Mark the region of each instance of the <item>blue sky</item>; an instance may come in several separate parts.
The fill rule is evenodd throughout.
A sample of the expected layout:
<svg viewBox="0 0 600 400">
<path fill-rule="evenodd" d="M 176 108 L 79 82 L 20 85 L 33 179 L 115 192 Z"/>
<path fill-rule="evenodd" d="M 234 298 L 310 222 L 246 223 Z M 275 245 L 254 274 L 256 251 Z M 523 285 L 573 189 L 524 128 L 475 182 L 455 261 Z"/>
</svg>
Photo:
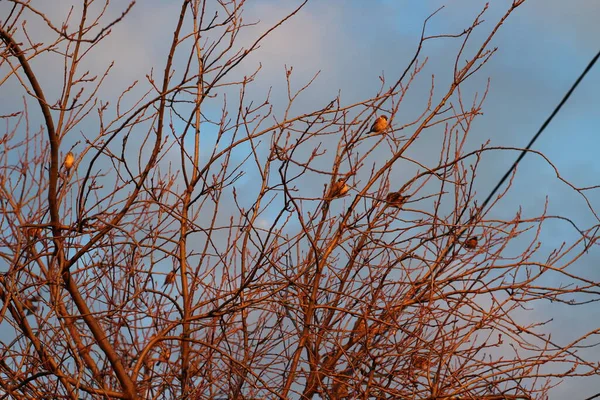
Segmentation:
<svg viewBox="0 0 600 400">
<path fill-rule="evenodd" d="M 390 81 L 401 72 L 413 54 L 424 18 L 442 5 L 447 5 L 430 23 L 428 33 L 433 34 L 461 32 L 486 3 L 479 1 L 456 0 L 447 2 L 433 1 L 332 1 L 311 3 L 295 18 L 264 43 L 259 54 L 263 67 L 257 82 L 265 88 L 273 85 L 275 96 L 284 79 L 283 66 L 294 65 L 294 78 L 305 83 L 316 71 L 322 71 L 306 105 L 312 106 L 315 99 L 332 97 L 340 90 L 346 105 L 374 95 L 380 83 L 379 75 L 383 73 Z M 595 39 L 600 37 L 600 3 L 593 1 L 528 0 L 506 22 L 491 44 L 499 49 L 483 70 L 470 81 L 467 88 L 481 93 L 490 77 L 490 90 L 481 115 L 476 121 L 469 136 L 469 146 L 476 148 L 489 139 L 493 145 L 521 147 L 525 146 L 600 47 Z M 600 161 L 597 155 L 600 100 L 597 89 L 600 83 L 600 64 L 589 75 L 533 147 L 548 157 L 565 179 L 578 186 L 592 186 L 598 184 Z M 492 215 L 510 219 L 521 207 L 525 216 L 538 215 L 549 198 L 549 213 L 568 217 L 585 229 L 598 223 L 581 197 L 556 177 L 553 169 L 538 156 L 528 155 L 520 165 L 512 189 Z M 526 318 L 553 319 L 548 327 L 557 342 L 568 343 L 583 332 L 598 328 L 600 313 L 594 304 L 578 308 L 540 301 Z M 486 196 L 518 154 L 506 151 L 485 156 L 475 184 L 481 200 Z M 423 53 L 430 59 L 423 75 L 434 74 L 443 81 L 453 60 L 456 43 L 448 40 L 427 43 Z M 295 2 L 256 1 L 248 9 L 249 21 L 254 17 L 267 25 L 291 8 Z M 575 241 L 578 234 L 564 223 L 545 223 L 542 236 L 545 253 L 562 243 Z M 559 399 L 575 393 L 582 398 L 595 394 L 600 381 L 594 378 L 567 381 L 552 391 L 552 398 Z M 509 1 L 494 1 L 474 39 L 478 43 L 509 5 Z M 600 280 L 600 274 L 597 269 L 598 251 L 594 249 L 577 262 L 575 269 L 590 279 Z M 421 109 L 426 93 L 413 93 L 410 104 L 403 105 L 400 112 L 408 115 Z M 593 206 L 600 206 L 598 191 L 587 192 Z M 600 356 L 594 348 L 582 351 L 592 358 Z M 425 153 L 430 144 L 425 141 L 420 147 Z"/>
<path fill-rule="evenodd" d="M 332 0 L 310 2 L 298 15 L 263 43 L 259 52 L 237 71 L 241 75 L 252 72 L 261 62 L 262 68 L 254 88 L 257 98 L 273 87 L 273 99 L 284 98 L 285 65 L 294 67 L 294 78 L 299 86 L 321 70 L 315 85 L 299 105 L 300 109 L 324 105 L 340 91 L 345 105 L 376 95 L 382 73 L 391 82 L 400 74 L 412 57 L 424 19 L 443 4 L 447 5 L 430 22 L 428 34 L 460 33 L 486 4 L 482 1 L 468 0 L 439 1 L 391 0 L 384 1 Z M 596 0 L 527 0 L 506 22 L 492 42 L 499 50 L 488 63 L 465 87 L 465 91 L 482 93 L 489 77 L 490 89 L 480 117 L 476 121 L 469 136 L 469 148 L 476 148 L 490 139 L 492 145 L 524 147 L 600 47 L 597 40 L 600 35 L 600 3 Z M 599 183 L 600 169 L 598 127 L 600 123 L 600 68 L 599 64 L 588 75 L 533 148 L 544 153 L 558 169 L 562 177 L 577 186 L 592 186 Z M 137 5 L 124 23 L 116 26 L 112 35 L 88 60 L 89 65 L 108 65 L 109 60 L 115 59 L 115 71 L 104 94 L 118 93 L 132 81 L 143 77 L 153 67 L 160 72 L 180 2 L 146 1 Z M 566 216 L 585 229 L 598 223 L 581 197 L 556 177 L 553 169 L 538 156 L 528 155 L 520 165 L 512 189 L 494 215 L 510 219 L 521 206 L 524 215 L 538 215 L 549 198 L 549 213 Z M 576 308 L 544 303 L 534 310 L 540 319 L 554 318 L 555 322 L 549 325 L 556 340 L 568 342 L 572 335 L 596 328 L 600 313 L 594 305 Z M 430 58 L 422 76 L 435 75 L 442 89 L 448 78 L 456 48 L 456 41 L 439 40 L 426 43 L 423 54 Z M 499 152 L 485 156 L 476 184 L 480 199 L 484 198 L 518 154 Z M 259 32 L 295 7 L 299 1 L 255 1 L 246 4 L 247 22 L 260 20 L 260 25 L 248 32 Z M 553 391 L 553 398 L 559 399 L 575 392 L 581 399 L 596 393 L 600 381 L 591 379 L 568 381 Z M 563 224 L 548 223 L 542 236 L 546 249 L 576 240 L 576 232 Z M 397 118 L 410 118 L 422 109 L 430 80 L 416 83 Z M 503 0 L 491 2 L 486 21 L 473 36 L 478 44 L 511 2 Z M 575 266 L 583 276 L 600 281 L 598 249 L 592 249 Z M 48 13 L 64 16 L 67 2 L 58 0 Z M 425 157 L 431 144 L 426 140 L 416 146 L 416 156 Z M 599 191 L 589 191 L 588 199 L 600 211 Z M 61 70 L 62 65 L 47 65 L 48 74 Z M 112 13 L 120 15 L 121 5 L 112 5 Z M 0 96 L 0 102 L 6 105 L 7 97 Z"/>
<path fill-rule="evenodd" d="M 265 89 L 273 85 L 274 96 L 281 95 L 285 65 L 294 67 L 295 82 L 304 83 L 317 71 L 321 71 L 317 83 L 303 105 L 310 107 L 324 102 L 341 91 L 343 101 L 348 104 L 373 96 L 380 85 L 379 76 L 383 73 L 390 82 L 399 75 L 413 55 L 423 19 L 443 4 L 447 6 L 432 19 L 428 30 L 429 34 L 460 33 L 483 7 L 484 2 L 460 0 L 447 2 L 433 1 L 342 1 L 312 2 L 292 20 L 264 43 L 254 63 L 261 62 L 263 68 L 256 82 Z M 491 44 L 499 49 L 488 64 L 466 86 L 465 90 L 482 93 L 490 77 L 490 90 L 483 109 L 484 115 L 477 119 L 469 135 L 469 147 L 476 148 L 489 139 L 493 145 L 524 147 L 600 47 L 593 38 L 600 37 L 600 3 L 580 0 L 571 2 L 539 0 L 529 0 L 508 19 Z M 533 147 L 547 156 L 565 179 L 579 186 L 592 186 L 598 184 L 600 164 L 597 154 L 600 137 L 596 134 L 600 120 L 599 65 L 591 71 L 563 109 Z M 549 197 L 549 213 L 569 217 L 584 229 L 598 223 L 580 196 L 556 178 L 554 170 L 538 156 L 530 155 L 520 164 L 513 188 L 492 215 L 510 219 L 521 207 L 525 216 L 539 215 Z M 576 308 L 540 301 L 532 312 L 538 320 L 555 319 L 548 326 L 557 342 L 567 343 L 585 331 L 595 329 L 600 316 L 594 304 Z M 435 75 L 440 88 L 447 81 L 457 43 L 450 40 L 428 42 L 422 53 L 430 58 L 422 76 Z M 488 155 L 483 159 L 476 184 L 480 199 L 484 198 L 516 157 L 517 153 L 501 152 Z M 268 25 L 293 7 L 296 2 L 256 1 L 247 9 L 248 20 L 255 18 Z M 550 222 L 544 225 L 542 236 L 544 254 L 565 241 L 569 243 L 577 239 L 577 233 L 564 223 Z M 585 397 L 596 393 L 599 381 L 592 378 L 566 382 L 552 392 L 552 398 L 560 399 L 574 393 Z M 429 83 L 427 78 L 416 84 L 407 104 L 403 104 L 398 117 L 415 115 L 422 110 Z M 474 35 L 474 42 L 478 44 L 508 6 L 509 1 L 493 1 L 485 18 L 485 22 Z M 592 250 L 576 264 L 577 271 L 591 279 L 600 279 L 597 269 L 598 251 Z M 425 139 L 416 146 L 416 155 L 426 160 L 431 143 Z M 600 206 L 600 195 L 595 191 L 587 193 L 593 205 Z M 588 349 L 591 359 L 600 354 L 593 349 Z M 252 62 L 245 65 L 251 72 Z"/>
</svg>

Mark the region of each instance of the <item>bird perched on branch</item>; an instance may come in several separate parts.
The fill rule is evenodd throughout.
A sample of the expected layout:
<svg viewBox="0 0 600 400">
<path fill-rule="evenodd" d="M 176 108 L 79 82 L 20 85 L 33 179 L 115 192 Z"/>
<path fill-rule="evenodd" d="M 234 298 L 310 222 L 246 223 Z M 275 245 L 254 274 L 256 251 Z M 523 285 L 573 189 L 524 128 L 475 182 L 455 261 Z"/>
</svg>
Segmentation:
<svg viewBox="0 0 600 400">
<path fill-rule="evenodd" d="M 343 178 L 339 178 L 335 183 L 333 183 L 328 192 L 327 197 L 329 200 L 342 197 L 350 190 L 350 188 L 346 183 L 346 182 Z"/>
<path fill-rule="evenodd" d="M 474 236 L 470 237 L 464 242 L 463 247 L 464 247 L 471 250 L 476 248 L 478 244 L 478 238 L 477 236 Z"/>
<path fill-rule="evenodd" d="M 175 282 L 176 274 L 175 270 L 173 270 L 167 274 L 165 278 L 165 280 L 162 287 L 173 284 Z"/>
<path fill-rule="evenodd" d="M 419 369 L 427 369 L 429 366 L 429 361 L 425 356 L 418 354 L 413 354 L 411 357 L 411 364 L 414 368 Z"/>
<path fill-rule="evenodd" d="M 38 226 L 31 226 L 27 228 L 26 229 L 26 234 L 32 239 L 40 239 L 41 237 L 42 229 Z"/>
<path fill-rule="evenodd" d="M 386 197 L 386 202 L 391 206 L 400 209 L 405 203 L 408 200 L 409 196 L 404 196 L 399 192 L 390 192 Z"/>
<path fill-rule="evenodd" d="M 383 115 L 379 117 L 378 117 L 373 124 L 368 134 L 372 134 L 370 133 L 377 134 L 382 133 L 388 126 L 388 120 L 387 116 Z"/>
<path fill-rule="evenodd" d="M 37 311 L 39 307 L 37 303 L 42 299 L 39 295 L 29 297 L 25 298 L 22 302 L 23 305 L 27 311 L 26 315 L 30 315 L 37 312 Z"/>
<path fill-rule="evenodd" d="M 73 166 L 75 161 L 74 155 L 70 150 L 66 155 L 64 161 L 64 165 L 67 171 L 69 171 L 72 167 Z"/>
</svg>

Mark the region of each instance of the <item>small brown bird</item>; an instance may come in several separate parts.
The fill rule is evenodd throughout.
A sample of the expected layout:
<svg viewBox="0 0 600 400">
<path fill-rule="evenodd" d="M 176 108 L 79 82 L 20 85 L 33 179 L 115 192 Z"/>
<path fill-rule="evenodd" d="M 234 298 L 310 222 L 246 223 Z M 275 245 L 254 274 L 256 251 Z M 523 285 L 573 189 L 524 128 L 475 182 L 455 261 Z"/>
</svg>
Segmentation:
<svg viewBox="0 0 600 400">
<path fill-rule="evenodd" d="M 361 318 L 355 330 L 354 329 L 355 334 L 357 337 L 361 337 L 365 336 L 368 332 L 368 326 L 365 319 L 361 317 Z"/>
<path fill-rule="evenodd" d="M 478 237 L 476 236 L 472 236 L 465 241 L 463 245 L 466 249 L 470 249 L 471 250 L 476 248 L 478 244 Z"/>
<path fill-rule="evenodd" d="M 429 365 L 429 361 L 425 356 L 417 354 L 413 354 L 411 357 L 411 363 L 414 368 L 419 369 L 427 369 Z"/>
<path fill-rule="evenodd" d="M 168 363 L 171 355 L 171 351 L 170 348 L 165 345 L 164 345 L 159 348 L 161 348 L 157 362 L 157 366 L 160 366 L 161 362 Z"/>
<path fill-rule="evenodd" d="M 340 380 L 339 380 L 334 383 L 333 384 L 331 388 L 331 393 L 329 394 L 331 399 L 340 400 L 349 398 L 350 396 L 347 383 Z"/>
<path fill-rule="evenodd" d="M 30 227 L 28 227 L 26 231 L 28 236 L 33 239 L 40 239 L 42 231 L 40 227 L 34 226 Z"/>
<path fill-rule="evenodd" d="M 176 274 L 175 270 L 173 270 L 167 274 L 165 278 L 165 280 L 162 287 L 173 284 L 175 282 Z"/>
<path fill-rule="evenodd" d="M 72 167 L 75 161 L 75 159 L 73 154 L 70 150 L 65 157 L 64 164 L 64 165 L 68 172 Z"/>
<path fill-rule="evenodd" d="M 370 133 L 377 134 L 382 133 L 388 126 L 388 120 L 387 116 L 383 115 L 379 117 L 378 117 L 373 124 L 368 134 L 372 134 Z"/>
<path fill-rule="evenodd" d="M 27 315 L 30 315 L 36 312 L 38 312 L 37 311 L 39 307 L 37 303 L 41 300 L 41 297 L 36 295 L 36 296 L 29 297 L 24 299 L 22 303 L 25 308 L 27 311 Z"/>
<path fill-rule="evenodd" d="M 339 178 L 338 181 L 333 184 L 329 190 L 327 195 L 327 199 L 333 199 L 342 197 L 347 194 L 347 193 L 350 189 L 350 188 L 346 183 L 346 182 L 343 178 Z"/>
<path fill-rule="evenodd" d="M 390 192 L 386 197 L 386 202 L 388 202 L 390 206 L 395 207 L 399 209 L 404 205 L 407 200 L 408 200 L 409 196 L 404 196 L 399 192 Z"/>
</svg>

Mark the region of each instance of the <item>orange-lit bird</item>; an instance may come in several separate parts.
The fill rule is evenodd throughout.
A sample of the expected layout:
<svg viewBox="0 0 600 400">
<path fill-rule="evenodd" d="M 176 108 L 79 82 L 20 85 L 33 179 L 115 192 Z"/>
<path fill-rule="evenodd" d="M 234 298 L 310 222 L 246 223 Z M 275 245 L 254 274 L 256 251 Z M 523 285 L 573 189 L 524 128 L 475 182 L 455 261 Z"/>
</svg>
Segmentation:
<svg viewBox="0 0 600 400">
<path fill-rule="evenodd" d="M 173 284 L 175 282 L 176 274 L 175 270 L 173 270 L 167 274 L 165 278 L 165 280 L 162 287 Z"/>
<path fill-rule="evenodd" d="M 365 319 L 361 317 L 359 322 L 355 330 L 354 329 L 355 334 L 357 337 L 361 337 L 365 336 L 368 332 L 368 327 L 367 323 Z"/>
<path fill-rule="evenodd" d="M 471 250 L 476 248 L 478 244 L 478 237 L 476 236 L 472 236 L 465 241 L 463 245 L 466 249 L 470 249 Z"/>
<path fill-rule="evenodd" d="M 74 155 L 70 150 L 65 157 L 64 161 L 64 165 L 68 172 L 71 169 L 75 161 Z"/>
<path fill-rule="evenodd" d="M 427 369 L 429 365 L 429 361 L 425 356 L 418 354 L 413 354 L 411 357 L 411 363 L 414 368 L 419 369 Z"/>
<path fill-rule="evenodd" d="M 168 363 L 171 356 L 171 349 L 166 345 L 162 345 L 161 348 L 157 362 L 157 366 L 159 366 L 163 361 L 166 365 Z"/>
<path fill-rule="evenodd" d="M 348 384 L 345 382 L 338 380 L 336 380 L 333 384 L 331 388 L 331 393 L 329 394 L 329 398 L 334 399 L 346 399 L 350 397 L 350 394 L 348 388 Z"/>
<path fill-rule="evenodd" d="M 346 181 L 342 178 L 339 179 L 333 184 L 329 190 L 327 195 L 327 199 L 333 199 L 343 197 L 350 189 L 350 188 L 346 183 Z"/>
<path fill-rule="evenodd" d="M 370 133 L 377 134 L 382 133 L 388 126 L 388 120 L 387 116 L 383 115 L 379 117 L 378 117 L 373 124 L 368 134 L 372 134 Z"/>
<path fill-rule="evenodd" d="M 33 239 L 40 239 L 41 237 L 41 233 L 42 231 L 40 227 L 36 226 L 30 226 L 32 227 L 28 227 L 26 231 L 28 236 Z"/>
<path fill-rule="evenodd" d="M 404 196 L 399 192 L 390 192 L 386 197 L 386 202 L 388 202 L 390 206 L 395 207 L 399 209 L 404 205 L 407 200 L 408 200 L 409 196 Z"/>
</svg>

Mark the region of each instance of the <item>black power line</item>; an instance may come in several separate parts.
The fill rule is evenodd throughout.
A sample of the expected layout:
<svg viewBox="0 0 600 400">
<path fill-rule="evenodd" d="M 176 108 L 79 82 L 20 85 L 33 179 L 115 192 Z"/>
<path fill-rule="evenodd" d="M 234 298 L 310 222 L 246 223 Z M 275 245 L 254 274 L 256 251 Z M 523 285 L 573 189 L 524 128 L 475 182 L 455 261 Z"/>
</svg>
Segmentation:
<svg viewBox="0 0 600 400">
<path fill-rule="evenodd" d="M 569 98 L 576 88 L 600 57 L 600 53 L 599 51 L 590 62 L 574 83 L 558 105 L 548 117 L 528 144 L 525 149 L 522 150 L 519 156 L 485 200 L 479 210 L 483 210 L 498 190 L 513 172 L 519 163 L 524 157 L 527 152 L 532 146 L 559 111 Z"/>
</svg>

